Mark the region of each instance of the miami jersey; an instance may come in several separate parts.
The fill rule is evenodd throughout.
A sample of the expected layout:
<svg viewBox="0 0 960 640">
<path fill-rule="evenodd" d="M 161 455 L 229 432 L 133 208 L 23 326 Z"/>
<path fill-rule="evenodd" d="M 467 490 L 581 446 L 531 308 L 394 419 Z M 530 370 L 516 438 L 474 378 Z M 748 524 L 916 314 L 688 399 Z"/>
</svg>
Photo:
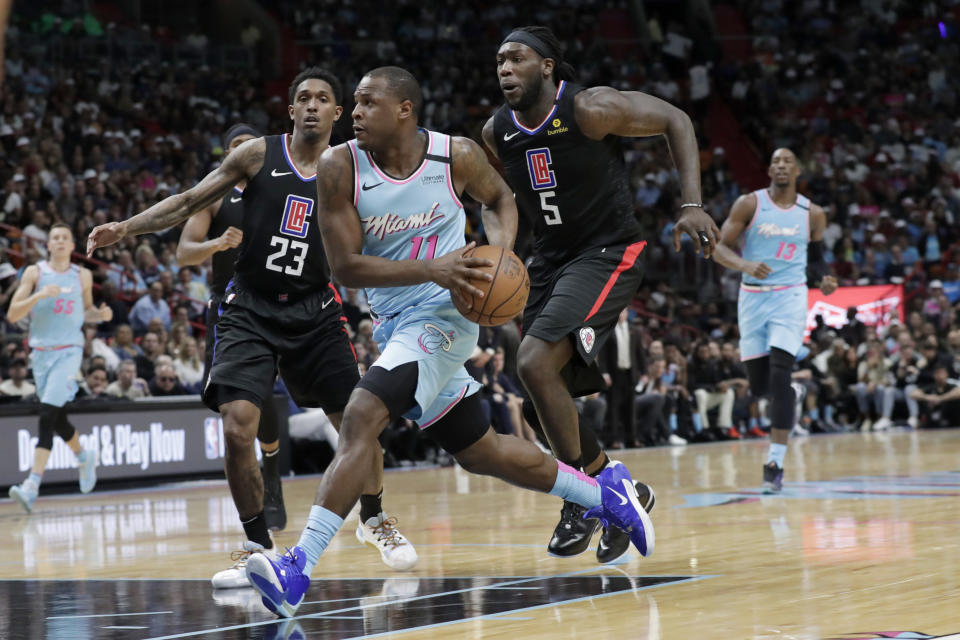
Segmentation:
<svg viewBox="0 0 960 640">
<path fill-rule="evenodd" d="M 755 213 L 743 236 L 743 256 L 746 260 L 765 263 L 772 271 L 763 281 L 757 281 L 747 274 L 743 275 L 742 282 L 751 285 L 797 285 L 806 283 L 807 251 L 809 240 L 809 216 L 810 202 L 808 198 L 798 194 L 794 205 L 785 209 L 778 206 L 771 199 L 765 188 L 754 192 L 757 201 Z"/>
<path fill-rule="evenodd" d="M 423 130 L 429 137 L 426 153 L 418 169 L 404 179 L 392 177 L 378 167 L 371 154 L 358 148 L 355 139 L 347 143 L 354 165 L 354 201 L 363 229 L 363 253 L 392 260 L 431 259 L 465 246 L 465 214 L 453 185 L 450 135 Z M 366 294 L 372 309 L 378 316 L 391 316 L 410 306 L 450 302 L 449 291 L 433 283 L 424 283 L 420 285 L 366 289 Z"/>
<path fill-rule="evenodd" d="M 50 284 L 60 286 L 61 291 L 58 296 L 42 299 L 31 309 L 29 343 L 30 348 L 47 348 L 73 345 L 81 347 L 84 343 L 83 328 L 84 314 L 83 289 L 79 266 L 72 264 L 66 271 L 60 272 L 54 270 L 46 260 L 37 264 L 39 275 L 36 285 L 35 292 Z"/>
</svg>

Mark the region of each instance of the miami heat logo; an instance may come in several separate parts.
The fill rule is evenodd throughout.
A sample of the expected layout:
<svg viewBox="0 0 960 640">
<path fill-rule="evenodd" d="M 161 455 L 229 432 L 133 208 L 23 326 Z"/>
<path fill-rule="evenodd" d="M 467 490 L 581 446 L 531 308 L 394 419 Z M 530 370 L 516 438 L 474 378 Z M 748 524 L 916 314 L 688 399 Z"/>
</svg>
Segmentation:
<svg viewBox="0 0 960 640">
<path fill-rule="evenodd" d="M 300 238 L 306 238 L 308 231 L 309 217 L 311 216 L 314 205 L 314 201 L 309 198 L 305 198 L 291 194 L 287 198 L 281 223 L 280 232 L 285 235 Z"/>
<path fill-rule="evenodd" d="M 453 345 L 454 339 L 454 331 L 445 332 L 434 324 L 425 322 L 424 327 L 425 331 L 419 336 L 418 343 L 421 349 L 426 353 L 431 354 L 436 353 L 438 349 L 449 352 Z"/>
</svg>

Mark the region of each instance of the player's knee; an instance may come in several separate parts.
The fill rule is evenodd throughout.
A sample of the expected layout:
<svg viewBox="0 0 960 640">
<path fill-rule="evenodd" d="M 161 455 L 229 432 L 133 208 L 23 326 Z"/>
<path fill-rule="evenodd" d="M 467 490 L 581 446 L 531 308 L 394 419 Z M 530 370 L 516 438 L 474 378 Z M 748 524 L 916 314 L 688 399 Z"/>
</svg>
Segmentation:
<svg viewBox="0 0 960 640">
<path fill-rule="evenodd" d="M 228 450 L 253 446 L 258 430 L 259 412 L 254 404 L 246 402 L 231 402 L 221 407 L 221 413 L 223 418 L 225 443 Z"/>
<path fill-rule="evenodd" d="M 492 433 L 465 449 L 457 453 L 454 457 L 463 469 L 470 473 L 480 475 L 494 475 L 497 468 L 497 462 L 499 455 L 496 441 L 500 437 L 513 437 L 511 436 L 502 436 Z"/>
<path fill-rule="evenodd" d="M 558 372 L 559 368 L 554 371 L 546 350 L 548 346 L 541 341 L 524 340 L 518 350 L 517 359 L 518 375 L 527 389 L 533 392 L 545 383 L 549 374 Z"/>
<path fill-rule="evenodd" d="M 47 404 L 41 404 L 39 412 L 37 448 L 52 450 L 53 444 L 53 437 L 55 430 L 57 419 L 57 410 L 60 408 Z"/>
<path fill-rule="evenodd" d="M 386 406 L 376 395 L 362 388 L 357 388 L 353 393 L 348 404 L 343 413 L 339 430 L 340 438 L 338 448 L 349 447 L 375 442 L 390 420 L 390 414 Z"/>
</svg>

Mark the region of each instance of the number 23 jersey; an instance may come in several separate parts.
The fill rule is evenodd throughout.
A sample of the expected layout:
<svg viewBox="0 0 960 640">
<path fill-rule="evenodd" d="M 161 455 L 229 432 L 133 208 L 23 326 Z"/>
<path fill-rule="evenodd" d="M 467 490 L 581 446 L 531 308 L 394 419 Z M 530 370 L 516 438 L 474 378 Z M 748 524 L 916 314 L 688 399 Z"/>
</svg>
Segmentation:
<svg viewBox="0 0 960 640">
<path fill-rule="evenodd" d="M 618 244 L 638 239 L 641 227 L 634 215 L 633 201 L 618 137 L 610 135 L 601 140 L 592 140 L 583 134 L 576 123 L 574 98 L 584 87 L 561 81 L 551 110 L 540 124 L 531 129 L 521 124 L 508 105 L 501 106 L 494 115 L 494 134 L 498 155 L 503 165 L 506 180 L 514 192 L 520 211 L 533 225 L 535 237 L 535 253 L 552 262 L 565 262 L 587 249 Z"/>
<path fill-rule="evenodd" d="M 317 219 L 317 204 L 316 175 L 303 175 L 292 161 L 289 149 L 290 135 L 265 136 L 266 149 L 263 166 L 243 191 L 243 238 L 236 264 L 236 275 L 240 284 L 273 301 L 290 302 L 327 290 L 330 277 Z"/>
</svg>

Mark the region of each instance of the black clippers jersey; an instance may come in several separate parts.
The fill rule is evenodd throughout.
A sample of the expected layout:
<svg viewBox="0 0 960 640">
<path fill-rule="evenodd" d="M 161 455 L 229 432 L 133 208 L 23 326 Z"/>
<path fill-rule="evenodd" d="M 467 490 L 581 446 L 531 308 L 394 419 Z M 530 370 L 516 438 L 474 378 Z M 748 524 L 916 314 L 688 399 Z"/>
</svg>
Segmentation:
<svg viewBox="0 0 960 640">
<path fill-rule="evenodd" d="M 599 142 L 586 137 L 580 130 L 575 119 L 574 98 L 584 87 L 561 80 L 553 108 L 539 126 L 529 129 L 522 125 L 508 105 L 501 106 L 494 115 L 494 132 L 498 155 L 504 167 L 505 177 L 514 192 L 519 209 L 533 224 L 535 236 L 535 253 L 553 262 L 566 261 L 586 249 L 616 244 L 635 239 L 640 233 L 640 226 L 634 215 L 630 188 L 618 136 L 608 136 Z"/>
<path fill-rule="evenodd" d="M 242 230 L 243 220 L 243 214 L 242 191 L 235 187 L 223 199 L 217 213 L 212 219 L 207 235 L 208 240 L 220 237 L 230 225 Z M 213 273 L 212 292 L 218 296 L 222 296 L 230 280 L 233 276 L 239 248 L 235 248 L 214 253 L 212 257 L 212 269 Z"/>
<path fill-rule="evenodd" d="M 329 282 L 329 274 L 316 215 L 316 189 L 315 176 L 303 177 L 288 156 L 289 135 L 265 137 L 266 149 L 263 167 L 247 185 L 243 194 L 243 239 L 236 265 L 237 280 L 267 299 L 282 302 L 294 301 L 326 289 Z"/>
</svg>

